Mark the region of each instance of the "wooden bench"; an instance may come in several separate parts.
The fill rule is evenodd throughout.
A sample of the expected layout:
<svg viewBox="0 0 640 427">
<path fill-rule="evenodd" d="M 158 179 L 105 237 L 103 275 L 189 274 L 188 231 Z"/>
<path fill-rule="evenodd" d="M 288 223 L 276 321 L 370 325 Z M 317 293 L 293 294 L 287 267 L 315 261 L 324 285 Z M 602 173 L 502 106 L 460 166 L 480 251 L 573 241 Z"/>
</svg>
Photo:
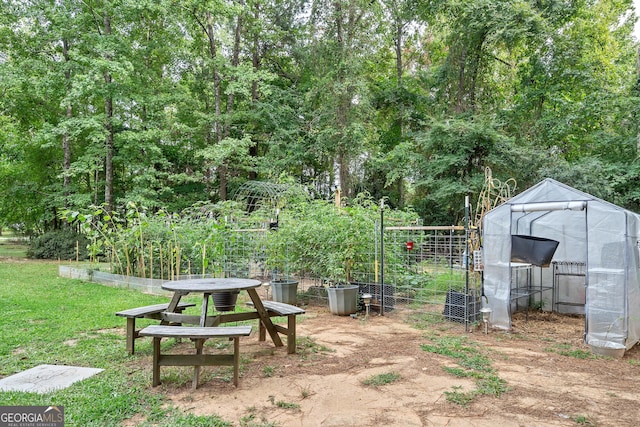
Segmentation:
<svg viewBox="0 0 640 427">
<path fill-rule="evenodd" d="M 288 354 L 292 354 L 296 352 L 296 316 L 300 314 L 304 314 L 305 310 L 296 306 L 284 303 L 273 301 L 262 301 L 263 305 L 270 317 L 285 316 L 287 317 L 287 326 L 285 326 L 274 324 L 276 331 L 286 335 L 287 339 L 287 350 Z M 266 341 L 266 331 L 264 325 L 260 321 L 259 330 L 259 341 Z M 252 306 L 251 302 L 246 303 Z"/>
<path fill-rule="evenodd" d="M 148 318 L 157 320 L 161 319 L 161 313 L 168 309 L 169 303 L 159 304 L 139 307 L 117 312 L 116 316 L 124 317 L 127 319 L 126 342 L 126 348 L 129 354 L 134 354 L 135 349 L 134 345 L 135 339 L 139 337 L 139 333 L 136 329 L 135 323 L 137 318 Z M 193 303 L 180 302 L 176 309 L 176 313 L 182 313 L 183 309 L 197 305 Z"/>
<path fill-rule="evenodd" d="M 153 387 L 158 386 L 160 382 L 160 366 L 194 366 L 193 390 L 197 387 L 199 380 L 199 366 L 233 366 L 234 374 L 233 378 L 234 386 L 238 386 L 239 366 L 239 337 L 244 336 L 250 336 L 252 326 L 208 327 L 197 327 L 162 325 L 150 325 L 140 331 L 139 335 L 153 337 Z M 162 354 L 160 343 L 164 337 L 186 338 L 195 340 L 196 354 Z M 203 346 L 206 339 L 220 337 L 227 337 L 234 340 L 233 354 L 224 354 L 208 355 L 202 354 Z"/>
</svg>

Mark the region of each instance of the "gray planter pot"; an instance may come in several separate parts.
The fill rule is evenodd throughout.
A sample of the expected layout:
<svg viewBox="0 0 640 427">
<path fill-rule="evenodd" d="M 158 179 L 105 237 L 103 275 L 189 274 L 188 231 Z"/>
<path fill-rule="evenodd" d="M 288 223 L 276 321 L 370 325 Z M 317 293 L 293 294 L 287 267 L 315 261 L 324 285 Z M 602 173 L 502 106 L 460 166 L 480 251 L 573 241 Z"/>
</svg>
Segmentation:
<svg viewBox="0 0 640 427">
<path fill-rule="evenodd" d="M 272 300 L 275 301 L 293 305 L 297 304 L 296 303 L 297 297 L 297 293 L 298 281 L 292 280 L 288 280 L 285 279 L 281 280 L 272 280 L 270 284 L 272 291 Z"/>
<path fill-rule="evenodd" d="M 331 313 L 339 315 L 348 315 L 356 313 L 357 311 L 358 292 L 359 288 L 357 285 L 347 285 L 343 286 L 331 287 L 327 288 L 329 302 L 329 306 Z"/>
</svg>

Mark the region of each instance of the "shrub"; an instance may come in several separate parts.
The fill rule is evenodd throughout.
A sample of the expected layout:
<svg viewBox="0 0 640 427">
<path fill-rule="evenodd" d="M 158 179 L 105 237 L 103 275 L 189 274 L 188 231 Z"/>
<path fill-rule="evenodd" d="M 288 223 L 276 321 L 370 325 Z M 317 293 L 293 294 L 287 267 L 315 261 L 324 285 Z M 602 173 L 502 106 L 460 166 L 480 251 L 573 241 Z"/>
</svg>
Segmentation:
<svg viewBox="0 0 640 427">
<path fill-rule="evenodd" d="M 27 254 L 28 258 L 47 259 L 64 259 L 62 260 L 76 259 L 76 250 L 79 259 L 87 259 L 88 255 L 87 249 L 88 239 L 84 236 L 70 229 L 58 230 L 50 231 L 42 235 L 31 240 Z"/>
</svg>

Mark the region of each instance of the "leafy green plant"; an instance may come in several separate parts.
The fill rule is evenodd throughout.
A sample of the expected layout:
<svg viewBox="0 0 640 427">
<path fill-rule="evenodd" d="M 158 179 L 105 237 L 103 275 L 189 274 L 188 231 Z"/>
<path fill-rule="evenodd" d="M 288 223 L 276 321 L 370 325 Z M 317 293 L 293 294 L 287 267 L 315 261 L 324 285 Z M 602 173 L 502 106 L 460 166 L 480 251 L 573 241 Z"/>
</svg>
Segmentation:
<svg viewBox="0 0 640 427">
<path fill-rule="evenodd" d="M 267 262 L 269 267 L 283 269 L 292 275 L 324 278 L 330 285 L 366 280 L 374 275 L 373 269 L 376 237 L 375 232 L 375 224 L 380 215 L 377 203 L 365 194 L 360 194 L 340 208 L 325 200 L 306 201 L 292 204 L 281 212 L 279 230 L 269 235 Z M 398 212 L 397 216 L 411 216 L 409 213 Z"/>
<path fill-rule="evenodd" d="M 26 255 L 30 258 L 44 259 L 77 260 L 75 259 L 83 260 L 87 259 L 88 255 L 87 247 L 88 243 L 87 237 L 74 231 L 70 228 L 51 231 L 44 234 L 31 240 Z"/>
<path fill-rule="evenodd" d="M 301 396 L 304 400 L 305 399 L 312 395 L 312 391 L 307 387 L 303 388 L 302 388 L 301 392 Z"/>
<path fill-rule="evenodd" d="M 362 241 L 357 239 L 361 232 L 353 214 L 358 209 L 347 210 L 336 207 L 324 201 L 315 201 L 290 207 L 281 217 L 279 230 L 271 236 L 272 248 L 276 249 L 274 256 L 269 258 L 273 263 L 276 256 L 286 255 L 286 259 L 290 269 L 298 275 L 309 275 L 313 277 L 326 278 L 332 283 L 344 283 L 348 281 L 351 275 L 351 269 L 356 258 L 360 254 L 370 252 L 362 249 Z M 366 229 L 372 230 L 372 226 Z"/>
<path fill-rule="evenodd" d="M 582 415 L 580 415 L 572 418 L 577 424 L 591 426 L 596 426 L 597 424 L 592 421 L 587 417 Z"/>
<path fill-rule="evenodd" d="M 461 406 L 466 406 L 474 400 L 476 394 L 463 391 L 461 386 L 453 386 L 453 391 L 445 391 L 444 393 L 446 397 L 447 401 L 457 404 Z"/>
<path fill-rule="evenodd" d="M 109 212 L 100 206 L 91 207 L 86 212 L 74 211 L 65 211 L 60 215 L 69 222 L 78 225 L 89 241 L 87 246 L 91 260 L 107 259 L 112 265 L 115 273 L 146 278 L 172 279 L 183 274 L 203 274 L 220 275 L 225 269 L 225 254 L 229 246 L 234 244 L 236 236 L 231 233 L 233 225 L 225 220 L 213 206 L 195 206 L 179 214 L 171 214 L 162 210 L 151 213 L 133 203 L 128 203 L 125 213 Z M 220 212 L 230 212 L 229 204 L 224 204 L 224 209 L 220 208 Z"/>
</svg>

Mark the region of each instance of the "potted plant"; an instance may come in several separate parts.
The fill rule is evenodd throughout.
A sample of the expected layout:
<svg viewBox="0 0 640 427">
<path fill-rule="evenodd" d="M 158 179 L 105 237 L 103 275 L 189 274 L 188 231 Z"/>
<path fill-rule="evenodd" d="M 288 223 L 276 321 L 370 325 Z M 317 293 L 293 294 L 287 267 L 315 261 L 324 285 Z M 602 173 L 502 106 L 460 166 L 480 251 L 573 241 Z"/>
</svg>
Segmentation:
<svg viewBox="0 0 640 427">
<path fill-rule="evenodd" d="M 297 301 L 297 290 L 299 281 L 289 278 L 272 278 L 270 282 L 270 286 L 272 291 L 272 300 L 275 301 L 293 305 L 296 305 Z"/>
<path fill-rule="evenodd" d="M 358 297 L 359 285 L 347 285 L 339 284 L 335 286 L 331 286 L 327 288 L 330 312 L 337 315 L 348 315 L 356 313 L 358 308 Z"/>
<path fill-rule="evenodd" d="M 351 284 L 356 266 L 361 265 L 364 258 L 375 252 L 372 247 L 375 218 L 377 214 L 377 205 L 365 199 L 358 199 L 350 207 L 338 207 L 325 201 L 315 201 L 290 207 L 281 218 L 278 239 L 282 242 L 286 242 L 286 258 L 289 269 L 299 276 L 307 275 L 312 277 L 323 278 L 327 288 L 330 309 L 333 314 L 346 315 L 356 313 L 359 287 Z"/>
<path fill-rule="evenodd" d="M 298 280 L 293 279 L 288 273 L 288 255 L 292 237 L 294 237 L 291 232 L 282 231 L 279 226 L 276 228 L 271 228 L 267 236 L 266 243 L 266 267 L 271 273 L 270 287 L 272 292 L 271 300 L 275 301 L 295 305 L 297 301 L 297 296 Z"/>
</svg>

